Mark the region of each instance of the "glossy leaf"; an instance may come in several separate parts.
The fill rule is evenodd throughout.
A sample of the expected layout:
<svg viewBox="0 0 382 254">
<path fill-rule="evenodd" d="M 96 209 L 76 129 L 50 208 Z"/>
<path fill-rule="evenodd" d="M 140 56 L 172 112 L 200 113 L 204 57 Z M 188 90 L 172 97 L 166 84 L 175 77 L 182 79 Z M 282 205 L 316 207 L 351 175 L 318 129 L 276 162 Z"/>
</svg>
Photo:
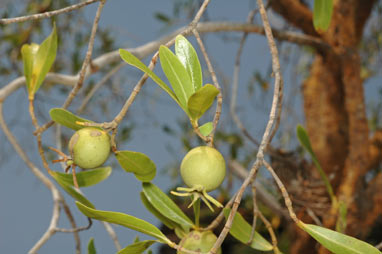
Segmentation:
<svg viewBox="0 0 382 254">
<path fill-rule="evenodd" d="M 94 243 L 94 238 L 90 238 L 89 242 L 88 243 L 88 254 L 96 254 L 96 251 Z"/>
<path fill-rule="evenodd" d="M 300 221 L 298 224 L 299 227 L 309 234 L 321 244 L 326 248 L 335 254 L 382 254 L 379 250 L 373 246 L 363 241 L 357 239 L 329 229 L 315 225 L 310 224 L 306 224 Z"/>
<path fill-rule="evenodd" d="M 154 81 L 165 91 L 169 94 L 172 99 L 173 99 L 182 107 L 176 95 L 175 94 L 167 84 L 163 81 L 153 72 L 143 63 L 135 56 L 126 50 L 122 49 L 119 50 L 120 56 L 126 63 L 127 63 L 139 69 L 145 73 Z"/>
<path fill-rule="evenodd" d="M 301 125 L 297 125 L 296 131 L 299 141 L 303 147 L 307 150 L 311 157 L 313 162 L 317 168 L 321 177 L 325 184 L 328 192 L 331 198 L 333 205 L 337 205 L 336 197 L 335 196 L 331 185 L 328 178 L 325 173 L 320 164 L 312 148 L 309 137 L 306 131 Z"/>
<path fill-rule="evenodd" d="M 164 46 L 160 46 L 159 51 L 160 61 L 162 68 L 174 91 L 180 103 L 184 109 L 187 109 L 187 103 L 188 99 L 193 93 L 193 88 L 190 77 L 182 63 L 180 61 L 171 50 Z"/>
<path fill-rule="evenodd" d="M 54 174 L 51 174 L 52 176 L 61 187 L 71 196 L 76 200 L 82 203 L 88 207 L 90 207 L 94 208 L 94 205 L 84 196 L 74 188 L 70 185 L 66 183 L 67 182 L 60 180 L 62 179 L 56 176 L 58 175 Z"/>
<path fill-rule="evenodd" d="M 116 224 L 129 228 L 156 238 L 162 242 L 165 243 L 171 242 L 158 228 L 151 224 L 143 220 L 130 215 L 118 212 L 106 211 L 96 210 L 92 208 L 86 206 L 80 202 L 76 202 L 78 209 L 86 216 L 98 220 Z"/>
<path fill-rule="evenodd" d="M 26 84 L 28 92 L 28 94 L 32 95 L 33 93 L 31 85 L 32 81 L 33 63 L 36 57 L 37 52 L 39 48 L 38 44 L 33 43 L 31 44 L 24 44 L 21 49 L 22 59 L 23 59 L 24 75 L 26 79 Z M 36 77 L 34 77 L 34 81 L 32 82 L 36 82 Z"/>
<path fill-rule="evenodd" d="M 154 240 L 148 240 L 144 241 L 136 242 L 124 248 L 117 253 L 119 254 L 141 254 L 153 244 L 157 241 Z"/>
<path fill-rule="evenodd" d="M 252 227 L 241 215 L 238 211 L 235 215 L 232 226 L 230 230 L 230 234 L 235 238 L 241 242 L 245 244 L 247 244 L 250 239 Z M 254 249 L 255 249 L 263 251 L 269 251 L 273 249 L 273 248 L 272 244 L 262 237 L 256 230 L 252 241 L 250 245 L 248 245 Z M 224 208 L 223 212 L 227 221 L 227 219 L 230 213 L 231 209 L 228 208 Z"/>
<path fill-rule="evenodd" d="M 185 68 L 188 73 L 192 83 L 193 91 L 194 92 L 198 91 L 202 86 L 202 72 L 200 63 L 196 52 L 191 43 L 182 35 L 177 35 L 175 43 L 175 49 L 176 55 Z"/>
<path fill-rule="evenodd" d="M 36 83 L 34 87 L 34 92 L 37 92 L 42 83 L 46 76 L 46 75 L 52 66 L 55 60 L 57 49 L 57 36 L 56 27 L 54 24 L 52 33 L 43 41 L 38 50 L 36 54 L 36 57 L 33 64 L 33 72 L 32 76 L 36 76 Z"/>
<path fill-rule="evenodd" d="M 154 208 L 164 216 L 180 225 L 186 229 L 192 227 L 193 223 L 182 211 L 164 192 L 162 192 L 160 188 L 151 183 L 143 183 L 143 192 L 147 199 Z"/>
<path fill-rule="evenodd" d="M 213 130 L 213 124 L 212 122 L 208 122 L 199 127 L 199 131 L 205 136 L 208 136 Z"/>
<path fill-rule="evenodd" d="M 116 157 L 118 161 L 121 166 L 125 171 L 134 173 L 137 178 L 138 179 L 143 182 L 149 182 L 155 177 L 156 173 L 156 166 L 152 160 L 149 157 L 142 153 L 130 151 L 116 151 Z"/>
<path fill-rule="evenodd" d="M 69 111 L 61 108 L 54 108 L 49 111 L 49 112 L 51 119 L 55 122 L 59 124 L 69 128 L 77 131 L 78 130 L 83 128 L 87 126 L 84 126 L 76 124 L 76 120 L 78 122 L 94 122 L 89 120 L 79 117 L 75 115 Z"/>
<path fill-rule="evenodd" d="M 195 120 L 199 119 L 211 106 L 213 104 L 215 97 L 219 94 L 219 90 L 211 84 L 207 84 L 204 86 L 196 92 L 189 98 L 187 107 L 189 112 L 190 117 Z"/>
<path fill-rule="evenodd" d="M 324 32 L 329 28 L 331 20 L 333 8 L 333 0 L 314 0 L 313 15 L 313 24 L 315 29 L 319 32 Z"/>
<path fill-rule="evenodd" d="M 144 205 L 149 212 L 150 212 L 157 218 L 165 225 L 169 228 L 172 229 L 173 229 L 180 226 L 178 225 L 174 222 L 163 215 L 150 203 L 143 192 L 140 193 L 141 200 Z"/>
<path fill-rule="evenodd" d="M 76 173 L 76 176 L 79 187 L 86 187 L 94 185 L 108 178 L 112 172 L 112 168 L 110 167 L 102 167 L 94 169 L 93 169 L 80 172 Z M 63 173 L 59 172 L 54 172 L 51 174 L 54 174 L 56 179 L 59 178 L 61 182 L 65 182 L 65 183 L 70 185 L 73 186 L 73 178 L 72 174 Z"/>
</svg>

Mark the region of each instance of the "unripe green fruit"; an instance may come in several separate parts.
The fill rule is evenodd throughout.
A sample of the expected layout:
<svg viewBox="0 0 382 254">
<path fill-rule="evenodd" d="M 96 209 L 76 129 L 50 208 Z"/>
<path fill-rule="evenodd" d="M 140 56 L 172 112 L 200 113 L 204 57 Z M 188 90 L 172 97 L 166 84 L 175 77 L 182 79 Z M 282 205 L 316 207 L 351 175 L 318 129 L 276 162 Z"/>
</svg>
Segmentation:
<svg viewBox="0 0 382 254">
<path fill-rule="evenodd" d="M 107 159 L 110 153 L 110 149 L 111 145 L 109 135 L 105 131 L 95 128 L 91 127 L 87 127 L 79 130 L 71 137 L 69 144 L 69 151 L 72 157 L 74 164 L 84 169 L 88 169 L 98 167 L 102 165 Z"/>
<path fill-rule="evenodd" d="M 203 188 L 208 192 L 213 190 L 220 186 L 224 179 L 226 171 L 226 168 L 224 159 L 220 152 L 213 148 L 205 146 L 199 146 L 189 151 L 181 163 L 180 170 L 182 178 L 186 185 L 192 188 L 193 187 L 201 186 Z"/>
<path fill-rule="evenodd" d="M 217 239 L 217 237 L 210 231 L 205 231 L 201 232 L 197 231 L 192 231 L 182 239 L 179 245 L 185 249 L 193 251 L 198 251 L 204 253 L 208 252 L 213 246 Z M 178 251 L 177 254 L 184 254 L 187 252 L 182 251 Z M 222 253 L 221 248 L 219 248 L 217 254 L 221 254 Z"/>
</svg>

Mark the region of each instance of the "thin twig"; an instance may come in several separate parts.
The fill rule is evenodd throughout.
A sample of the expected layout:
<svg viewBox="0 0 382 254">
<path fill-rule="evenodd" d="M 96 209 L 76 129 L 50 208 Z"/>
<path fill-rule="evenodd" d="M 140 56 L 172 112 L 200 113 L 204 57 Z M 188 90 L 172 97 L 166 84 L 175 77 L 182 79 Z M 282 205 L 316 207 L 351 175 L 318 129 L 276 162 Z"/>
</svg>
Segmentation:
<svg viewBox="0 0 382 254">
<path fill-rule="evenodd" d="M 127 64 L 124 62 L 122 62 L 116 66 L 109 71 L 97 84 L 93 86 L 91 90 L 87 93 L 85 98 L 83 99 L 82 103 L 78 109 L 77 110 L 77 114 L 81 114 L 90 100 L 98 89 L 102 86 L 115 74 L 119 71 L 121 67 L 122 67 Z"/>
<path fill-rule="evenodd" d="M 209 138 L 203 135 L 200 131 L 198 123 L 191 120 L 191 122 L 193 129 L 195 133 L 196 134 L 206 143 L 212 146 L 212 139 Z"/>
<path fill-rule="evenodd" d="M 33 20 L 37 20 L 47 18 L 72 11 L 93 3 L 98 1 L 100 0 L 89 0 L 84 2 L 70 6 L 57 10 L 36 14 L 29 15 L 20 17 L 0 19 L 0 24 L 6 25 L 7 24 L 15 23 Z"/>
<path fill-rule="evenodd" d="M 236 192 L 236 194 L 231 197 L 231 198 L 226 204 L 222 210 L 219 214 L 219 215 L 215 217 L 215 218 L 207 227 L 203 228 L 201 228 L 201 230 L 206 231 L 211 231 L 215 229 L 221 222 L 223 220 L 224 216 L 223 210 L 226 208 L 230 208 L 232 205 L 237 194 Z"/>
<path fill-rule="evenodd" d="M 312 210 L 308 207 L 306 210 L 307 213 L 312 219 L 316 224 L 316 225 L 323 226 L 322 222 L 320 220 Z"/>
<path fill-rule="evenodd" d="M 73 229 L 77 228 L 75 220 L 73 216 L 69 207 L 64 199 L 62 199 L 61 202 L 61 206 L 67 217 Z M 81 252 L 81 243 L 80 239 L 79 234 L 76 230 L 75 232 L 74 230 L 73 235 L 75 242 L 76 254 L 80 254 Z"/>
<path fill-rule="evenodd" d="M 53 208 L 53 212 L 50 225 L 47 230 L 37 243 L 33 246 L 29 253 L 34 253 L 41 248 L 44 243 L 56 232 L 51 229 L 55 228 L 58 222 L 60 210 L 59 208 L 59 204 L 64 198 L 53 183 L 52 183 L 50 179 L 43 174 L 40 169 L 35 166 L 30 160 L 25 152 L 21 147 L 12 133 L 9 129 L 4 119 L 3 114 L 3 104 L 4 103 L 0 102 L 0 125 L 4 133 L 11 145 L 12 145 L 16 152 L 31 170 L 31 171 L 52 193 L 54 203 Z"/>
<path fill-rule="evenodd" d="M 297 223 L 299 220 L 296 215 L 294 211 L 293 212 L 292 202 L 286 189 L 284 185 L 275 172 L 269 163 L 265 160 L 263 160 L 263 163 L 267 170 L 269 171 L 276 182 L 284 199 L 285 204 L 288 210 L 289 214 L 293 221 Z"/>
<path fill-rule="evenodd" d="M 106 0 L 100 0 L 100 1 L 94 20 L 88 45 L 88 47 L 85 58 L 82 65 L 76 85 L 73 88 L 62 106 L 63 109 L 66 109 L 71 103 L 84 83 L 85 77 L 87 75 L 88 67 L 90 63 L 94 45 L 95 37 L 102 10 L 106 2 Z M 52 121 L 50 121 L 42 127 L 46 129 L 53 125 L 55 123 Z M 38 128 L 37 133 L 41 133 Z"/>
<path fill-rule="evenodd" d="M 106 2 L 106 0 L 101 0 L 98 7 L 94 20 L 88 45 L 88 47 L 85 58 L 83 62 L 77 83 L 72 90 L 63 105 L 62 108 L 66 109 L 71 103 L 74 98 L 82 86 L 84 81 L 88 65 L 90 64 L 92 54 L 94 45 L 95 38 L 101 13 L 104 6 Z"/>
<path fill-rule="evenodd" d="M 275 232 L 274 231 L 271 224 L 268 220 L 259 209 L 258 211 L 258 215 L 261 220 L 264 224 L 267 229 L 269 234 L 270 234 L 272 242 L 274 254 L 279 254 L 280 252 L 277 245 L 278 245 L 278 243 Z"/>
<path fill-rule="evenodd" d="M 202 53 L 204 57 L 209 71 L 215 87 L 219 90 L 219 94 L 217 96 L 217 104 L 215 113 L 213 121 L 213 129 L 211 133 L 208 136 L 210 140 L 210 144 L 209 145 L 213 146 L 213 139 L 216 128 L 219 121 L 222 109 L 222 102 L 223 98 L 220 86 L 217 79 L 216 75 L 210 60 L 208 56 L 207 52 L 198 32 L 195 28 L 193 32 L 198 43 Z"/>
<path fill-rule="evenodd" d="M 226 237 L 232 225 L 234 216 L 237 211 L 239 205 L 245 189 L 254 179 L 253 178 L 256 174 L 257 171 L 263 162 L 264 155 L 264 151 L 268 145 L 270 141 L 270 134 L 275 122 L 276 117 L 276 113 L 281 105 L 279 102 L 280 98 L 280 92 L 282 92 L 282 78 L 280 70 L 280 65 L 278 57 L 278 53 L 272 33 L 272 32 L 264 6 L 262 0 L 257 0 L 258 4 L 266 35 L 270 49 L 272 57 L 272 65 L 273 71 L 275 75 L 275 80 L 273 98 L 271 110 L 269 115 L 269 119 L 260 144 L 256 158 L 256 160 L 250 172 L 248 177 L 241 186 L 233 204 L 231 211 L 223 229 L 214 245 L 210 251 L 211 254 L 215 254 L 222 243 Z"/>
<path fill-rule="evenodd" d="M 198 33 L 206 33 L 232 31 L 243 32 L 247 31 L 251 33 L 255 33 L 264 34 L 264 29 L 257 25 L 228 22 L 202 22 L 197 25 Z M 285 40 L 294 43 L 311 46 L 315 48 L 324 50 L 331 47 L 318 38 L 297 33 L 272 29 L 276 38 L 280 40 Z M 163 37 L 157 40 L 149 42 L 139 47 L 126 49 L 139 58 L 143 58 L 157 50 L 158 46 L 166 43 L 179 33 L 185 30 L 185 26 L 170 34 Z M 92 61 L 93 73 L 113 63 L 120 61 L 119 50 L 115 50 L 99 56 Z M 57 73 L 48 73 L 44 81 L 46 82 L 56 83 L 68 86 L 75 86 L 78 80 L 79 74 L 73 75 L 68 75 Z M 0 90 L 0 102 L 5 100 L 9 95 L 17 90 L 25 84 L 25 77 L 22 76 L 15 79 L 3 86 Z M 48 127 L 45 123 L 36 133 L 45 131 Z M 92 73 L 88 67 L 86 78 Z M 183 35 L 188 36 L 191 31 L 186 31 Z"/>
<path fill-rule="evenodd" d="M 118 251 L 121 250 L 121 246 L 120 244 L 116 233 L 112 227 L 109 223 L 103 221 L 102 223 L 106 230 L 110 236 L 115 246 Z"/>
<path fill-rule="evenodd" d="M 236 107 L 237 93 L 239 84 L 239 80 L 240 62 L 241 56 L 244 46 L 246 39 L 248 36 L 249 32 L 245 31 L 247 32 L 244 32 L 241 38 L 239 47 L 236 55 L 234 68 L 232 86 L 231 95 L 230 112 L 233 119 L 238 128 L 239 128 L 246 138 L 247 137 L 254 145 L 259 146 L 260 144 L 249 132 L 244 126 L 244 125 L 238 116 L 236 112 Z M 253 9 L 249 14 L 247 20 L 248 24 L 253 23 L 254 16 L 258 9 Z"/>
<path fill-rule="evenodd" d="M 381 251 L 382 247 L 382 242 L 378 243 L 380 244 L 375 245 L 375 248 L 380 249 Z"/>
<path fill-rule="evenodd" d="M 67 228 L 55 228 L 55 231 L 58 232 L 69 233 L 73 233 L 82 231 L 87 230 L 92 226 L 92 221 L 89 217 L 88 219 L 88 225 L 86 226 L 75 228 L 65 229 Z"/>
<path fill-rule="evenodd" d="M 257 206 L 256 191 L 256 187 L 255 182 L 253 182 L 251 187 L 252 191 L 253 209 L 253 216 L 252 227 L 250 237 L 248 242 L 246 243 L 249 244 L 253 241 L 253 240 L 255 233 L 257 221 L 258 216 L 259 212 L 258 205 Z"/>
<path fill-rule="evenodd" d="M 60 195 L 57 189 L 51 189 L 53 197 L 54 203 L 52 215 L 50 224 L 48 228 L 41 238 L 36 242 L 34 246 L 30 249 L 28 253 L 31 254 L 35 254 L 56 232 L 55 230 L 57 226 L 59 220 L 60 212 L 59 202 L 58 200 Z"/>
<path fill-rule="evenodd" d="M 33 253 L 39 249 L 35 248 L 40 248 L 49 238 L 57 232 L 57 226 L 60 215 L 60 203 L 61 203 L 67 216 L 69 221 L 74 229 L 76 229 L 76 224 L 74 218 L 71 213 L 70 209 L 61 195 L 54 185 L 53 184 L 54 188 L 51 189 L 52 194 L 54 197 L 54 212 L 52 216 L 50 225 L 46 232 L 35 245 L 30 252 Z M 42 144 L 41 133 L 38 133 L 36 137 L 37 140 L 38 150 L 44 166 L 47 172 L 52 172 L 46 159 Z M 36 129 L 40 128 L 34 111 L 34 99 L 29 99 L 29 112 L 34 126 Z M 81 246 L 80 239 L 78 234 L 75 230 L 72 232 L 74 237 L 75 243 L 76 254 L 81 254 Z M 75 177 L 75 173 L 73 173 L 73 177 Z M 74 181 L 75 185 L 78 182 Z M 54 195 L 60 195 L 57 197 Z"/>
<path fill-rule="evenodd" d="M 256 184 L 256 195 L 262 203 L 263 203 L 276 214 L 283 217 L 285 219 L 290 219 L 287 210 L 280 206 L 280 205 L 278 201 L 274 196 L 269 193 L 261 182 L 255 180 L 254 184 Z M 248 177 L 248 173 L 249 173 L 240 163 L 235 160 L 233 160 L 228 162 L 228 166 L 232 169 L 233 173 L 242 179 L 246 179 Z"/>
<path fill-rule="evenodd" d="M 132 92 L 120 111 L 115 118 L 111 122 L 102 124 L 103 128 L 108 129 L 115 129 L 123 119 L 127 113 L 131 105 L 147 79 L 148 75 L 145 73 L 138 82 L 135 86 Z M 188 33 L 193 30 L 196 26 L 207 6 L 210 0 L 205 0 L 201 6 L 194 19 L 190 23 L 188 27 L 179 33 L 183 35 Z M 157 61 L 159 54 L 158 50 L 152 58 L 148 67 L 151 70 L 153 70 Z M 164 45 L 168 47 L 175 43 L 175 36 Z M 112 142 L 114 142 L 114 135 L 110 138 L 112 138 Z"/>
</svg>

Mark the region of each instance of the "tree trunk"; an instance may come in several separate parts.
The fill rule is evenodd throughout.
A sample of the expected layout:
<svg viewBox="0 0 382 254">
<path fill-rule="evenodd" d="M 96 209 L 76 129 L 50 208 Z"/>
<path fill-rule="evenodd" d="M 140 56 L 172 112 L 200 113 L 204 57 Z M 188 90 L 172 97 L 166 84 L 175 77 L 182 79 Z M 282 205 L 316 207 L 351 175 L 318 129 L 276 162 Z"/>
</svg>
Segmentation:
<svg viewBox="0 0 382 254">
<path fill-rule="evenodd" d="M 368 125 L 366 115 L 363 87 L 363 82 L 360 76 L 361 64 L 358 46 L 362 37 L 363 28 L 375 1 L 346 0 L 348 1 L 334 1 L 333 15 L 329 30 L 323 34 L 318 36 L 331 46 L 330 50 L 323 52 L 317 52 L 312 66 L 310 75 L 303 84 L 304 109 L 307 130 L 314 150 L 322 166 L 329 177 L 337 196 L 348 208 L 346 235 L 365 236 L 369 228 L 362 225 L 366 221 L 359 218 L 371 207 L 363 204 L 370 204 L 375 210 L 381 206 L 376 203 L 381 199 L 369 194 L 372 186 L 366 186 L 364 176 L 370 168 L 369 157 L 370 146 Z M 297 20 L 311 21 L 311 12 L 308 16 L 305 6 L 299 1 L 281 0 L 272 2 L 272 8 L 293 25 L 310 35 L 315 35 L 308 24 L 299 24 Z M 292 245 L 291 253 L 312 253 L 315 248 L 315 242 L 308 237 L 302 237 L 305 232 L 297 232 L 298 236 Z M 337 211 L 331 211 L 321 218 L 325 227 L 334 228 L 337 218 Z M 368 226 L 376 220 L 377 214 L 367 221 Z M 317 252 L 322 254 L 328 252 L 322 246 Z M 380 182 L 380 175 L 376 180 L 369 183 Z"/>
</svg>

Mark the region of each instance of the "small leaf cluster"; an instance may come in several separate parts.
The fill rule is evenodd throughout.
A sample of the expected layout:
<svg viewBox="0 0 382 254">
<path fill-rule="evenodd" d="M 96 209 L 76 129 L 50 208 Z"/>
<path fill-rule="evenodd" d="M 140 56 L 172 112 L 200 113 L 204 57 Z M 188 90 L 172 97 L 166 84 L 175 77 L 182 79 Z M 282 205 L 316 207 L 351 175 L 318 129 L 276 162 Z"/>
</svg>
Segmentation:
<svg viewBox="0 0 382 254">
<path fill-rule="evenodd" d="M 216 96 L 221 92 L 217 88 L 210 84 L 203 85 L 203 81 L 201 67 L 196 51 L 188 40 L 183 35 L 177 35 L 175 42 L 175 54 L 168 48 L 162 45 L 159 49 L 159 56 L 162 69 L 168 80 L 171 85 L 171 88 L 135 56 L 126 50 L 120 49 L 120 56 L 125 62 L 143 71 L 159 85 L 180 107 L 187 115 L 195 126 L 197 122 L 212 105 Z M 212 131 L 212 123 L 208 122 L 200 127 L 202 134 L 206 136 Z"/>
<path fill-rule="evenodd" d="M 25 74 L 27 88 L 30 100 L 33 100 L 35 94 L 38 90 L 43 82 L 48 72 L 52 66 L 55 60 L 57 49 L 57 36 L 56 27 L 54 24 L 53 30 L 49 36 L 39 45 L 34 43 L 30 44 L 24 44 L 21 49 L 21 51 L 24 67 L 24 76 Z"/>
</svg>

